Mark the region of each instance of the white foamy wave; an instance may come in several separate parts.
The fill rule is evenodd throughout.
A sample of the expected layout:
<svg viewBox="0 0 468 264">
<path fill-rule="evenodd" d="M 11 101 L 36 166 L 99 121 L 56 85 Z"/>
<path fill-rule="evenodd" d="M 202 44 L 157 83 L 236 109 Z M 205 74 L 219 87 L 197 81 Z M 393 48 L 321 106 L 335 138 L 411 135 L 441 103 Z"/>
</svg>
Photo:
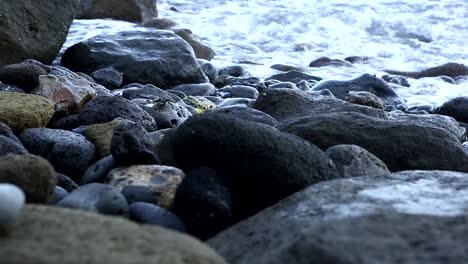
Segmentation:
<svg viewBox="0 0 468 264">
<path fill-rule="evenodd" d="M 372 58 L 364 63 L 358 63 L 351 67 L 307 69 L 308 72 L 328 79 L 342 79 L 355 77 L 365 72 L 380 75 L 384 74 L 383 69 L 393 69 L 405 71 L 419 70 L 449 62 L 468 63 L 468 53 L 464 51 L 468 44 L 467 32 L 468 2 L 455 0 L 420 0 L 402 1 L 380 0 L 371 1 L 365 0 L 335 0 L 319 1 L 297 0 L 274 0 L 268 1 L 252 0 L 212 1 L 190 0 L 159 0 L 158 5 L 160 17 L 173 19 L 182 27 L 188 28 L 201 37 L 206 44 L 214 48 L 217 54 L 213 62 L 217 67 L 248 61 L 259 65 L 242 64 L 256 76 L 264 77 L 277 72 L 268 67 L 277 63 L 289 64 L 306 68 L 311 61 L 319 57 L 326 56 L 336 59 L 343 59 L 349 56 L 367 56 Z M 412 87 L 397 90 L 408 101 L 409 105 L 424 104 L 438 105 L 452 97 L 466 94 L 468 90 L 468 81 L 461 81 L 455 85 L 429 78 L 418 80 L 411 80 Z M 105 32 L 119 31 L 134 28 L 135 24 L 118 21 L 102 20 L 77 20 L 72 27 L 72 31 L 66 44 L 68 46 L 85 38 Z M 171 7 L 175 7 L 179 12 L 173 11 Z"/>
</svg>

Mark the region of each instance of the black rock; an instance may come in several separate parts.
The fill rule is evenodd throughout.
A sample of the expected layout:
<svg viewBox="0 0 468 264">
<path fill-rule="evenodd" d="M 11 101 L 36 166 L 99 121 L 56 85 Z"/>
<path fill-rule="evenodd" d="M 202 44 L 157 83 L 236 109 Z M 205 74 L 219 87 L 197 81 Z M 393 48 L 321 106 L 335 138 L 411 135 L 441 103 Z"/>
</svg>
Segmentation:
<svg viewBox="0 0 468 264">
<path fill-rule="evenodd" d="M 404 104 L 404 102 L 386 82 L 379 78 L 373 75 L 369 74 L 364 74 L 354 79 L 342 81 L 334 80 L 325 80 L 318 83 L 316 85 L 312 90 L 317 91 L 327 89 L 331 91 L 335 97 L 344 100 L 350 91 L 365 91 L 370 92 L 376 95 L 383 100 L 385 104 L 392 105 Z"/>
<path fill-rule="evenodd" d="M 254 104 L 254 108 L 270 115 L 280 122 L 288 119 L 306 116 L 312 116 L 317 114 L 337 112 L 357 112 L 376 117 L 385 117 L 385 112 L 382 110 L 354 104 L 332 97 L 315 93 L 310 93 L 298 90 L 286 89 L 270 89 L 261 93 L 259 97 Z M 319 92 L 327 91 L 325 89 Z"/>
<path fill-rule="evenodd" d="M 443 115 L 450 116 L 454 118 L 458 121 L 461 122 L 468 123 L 468 99 L 467 95 L 462 97 L 458 97 L 451 99 L 435 109 L 434 108 L 434 113 L 437 114 Z"/>
<path fill-rule="evenodd" d="M 0 81 L 6 84 L 10 84 L 21 88 L 26 91 L 29 92 L 35 88 L 39 85 L 39 75 L 46 75 L 47 73 L 46 71 L 37 65 L 24 63 L 20 63 L 18 64 L 11 64 L 0 68 Z"/>
<path fill-rule="evenodd" d="M 129 213 L 129 210 L 127 202 L 120 192 L 116 191 L 112 186 L 96 183 L 92 183 L 90 184 L 84 185 L 72 192 L 58 203 L 58 206 L 87 211 L 95 212 L 103 214 L 121 216 L 128 217 Z"/>
<path fill-rule="evenodd" d="M 236 98 L 245 98 L 256 99 L 259 95 L 259 94 L 258 90 L 253 87 L 249 86 L 241 85 L 229 85 L 229 86 L 222 87 L 224 88 L 218 90 L 217 93 L 219 95 L 223 98 L 233 97 Z"/>
<path fill-rule="evenodd" d="M 278 82 L 268 85 L 269 90 L 270 89 L 281 88 L 294 89 L 298 89 L 296 85 L 294 83 L 290 82 Z"/>
<path fill-rule="evenodd" d="M 196 61 L 193 50 L 188 43 L 172 32 L 161 30 L 148 30 L 144 31 L 136 30 L 134 31 L 127 31 L 106 35 L 105 34 L 94 37 L 74 45 L 66 50 L 62 57 L 61 64 L 66 67 L 74 71 L 81 71 L 88 74 L 102 68 L 111 66 L 123 74 L 123 84 L 135 82 L 147 84 L 152 84 L 162 88 L 167 88 L 176 85 L 186 83 L 203 83 L 209 81 Z"/>
<path fill-rule="evenodd" d="M 155 225 L 163 227 L 181 232 L 185 232 L 186 230 L 184 223 L 175 215 L 169 211 L 163 208 L 153 204 L 141 202 L 136 202 L 129 205 L 130 215 L 130 219 L 139 223 L 144 224 Z"/>
<path fill-rule="evenodd" d="M 269 77 L 264 80 L 266 81 L 271 80 L 275 80 L 285 82 L 299 83 L 301 81 L 305 80 L 314 83 L 318 81 L 322 80 L 322 78 L 314 76 L 298 71 L 288 71 L 288 72 L 276 74 Z"/>
<path fill-rule="evenodd" d="M 340 144 L 353 144 L 364 148 L 382 160 L 391 171 L 409 170 L 413 169 L 436 170 L 468 171 L 468 155 L 462 148 L 460 141 L 456 136 L 447 130 L 425 121 L 376 118 L 358 113 L 343 112 L 339 113 L 325 113 L 291 120 L 277 125 L 281 131 L 294 134 L 308 140 L 323 149 Z"/>
<path fill-rule="evenodd" d="M 56 129 L 71 130 L 76 128 L 80 126 L 82 124 L 81 123 L 78 117 L 78 114 L 72 114 L 74 115 L 69 115 L 62 117 L 59 118 L 52 121 L 48 124 L 48 127 Z"/>
<path fill-rule="evenodd" d="M 7 125 L 1 122 L 0 123 L 0 156 L 6 155 L 9 154 L 27 154 L 28 152 L 21 142 Z"/>
<path fill-rule="evenodd" d="M 69 195 L 69 192 L 63 188 L 59 186 L 56 186 L 54 192 L 50 201 L 49 202 L 50 205 L 55 205 L 63 199 L 68 195 Z"/>
<path fill-rule="evenodd" d="M 410 87 L 410 85 L 406 77 L 398 75 L 383 75 L 381 78 L 385 81 L 389 83 L 391 83 L 406 87 Z"/>
<path fill-rule="evenodd" d="M 271 126 L 275 126 L 279 123 L 274 118 L 267 114 L 258 110 L 249 107 L 237 106 L 233 106 L 229 107 L 219 108 L 209 111 L 210 113 L 225 114 L 229 116 L 235 117 L 247 121 L 256 122 L 266 124 Z"/>
<path fill-rule="evenodd" d="M 386 70 L 384 71 L 390 74 L 405 76 L 418 79 L 420 78 L 429 77 L 448 76 L 454 78 L 461 76 L 465 76 L 468 75 L 468 67 L 463 64 L 450 62 L 445 64 L 433 67 L 428 68 L 423 70 L 411 72 L 407 71 Z"/>
<path fill-rule="evenodd" d="M 158 125 L 158 129 L 173 128 L 178 126 L 193 114 L 181 103 L 175 103 L 162 100 L 152 101 L 154 100 L 147 100 L 147 102 L 143 102 L 140 106 L 150 114 L 155 120 Z"/>
<path fill-rule="evenodd" d="M 96 152 L 95 146 L 83 136 L 69 131 L 56 129 L 42 128 L 31 128 L 23 131 L 19 137 L 29 152 L 42 156 L 48 160 L 53 165 L 57 172 L 67 175 L 78 181 L 81 176 L 87 168 L 91 165 L 94 160 Z"/>
<path fill-rule="evenodd" d="M 123 76 L 121 72 L 118 71 L 112 67 L 108 67 L 101 69 L 97 70 L 92 73 L 91 72 L 91 76 L 95 81 L 95 82 L 105 87 L 110 90 L 119 89 L 122 84 L 123 80 Z"/>
<path fill-rule="evenodd" d="M 195 167 L 204 166 L 213 168 L 225 178 L 233 198 L 234 213 L 237 218 L 245 217 L 311 184 L 322 180 L 331 179 L 338 175 L 337 170 L 326 154 L 313 145 L 297 137 L 283 133 L 268 125 L 246 121 L 221 114 L 206 113 L 202 115 L 193 116 L 176 129 L 174 135 L 166 134 L 160 147 L 165 146 L 164 155 L 171 153 L 180 168 L 188 171 Z M 171 150 L 167 151 L 168 145 Z"/>
<path fill-rule="evenodd" d="M 153 95 L 160 99 L 172 101 L 177 102 L 181 100 L 181 99 L 167 91 L 161 89 L 153 85 L 149 84 L 145 85 L 137 86 L 132 85 L 132 86 L 129 85 L 123 88 L 122 92 L 122 96 L 127 99 L 144 98 L 146 98 L 141 96 L 143 95 Z"/>
<path fill-rule="evenodd" d="M 57 180 L 57 186 L 61 187 L 67 191 L 67 192 L 71 192 L 79 187 L 72 179 L 67 176 L 60 173 L 58 173 L 56 174 Z"/>
<path fill-rule="evenodd" d="M 187 227 L 187 231 L 191 234 L 201 239 L 206 239 L 214 235 L 220 231 L 226 228 L 233 223 L 232 206 L 231 195 L 229 190 L 223 177 L 217 174 L 215 170 L 205 167 L 196 167 L 190 171 L 179 186 L 176 193 L 175 200 L 174 212 L 183 220 Z"/>
<path fill-rule="evenodd" d="M 205 75 L 207 76 L 211 83 L 215 83 L 214 82 L 218 76 L 218 68 L 215 66 L 210 62 L 206 60 L 201 59 L 197 59 L 197 61 Z"/>
<path fill-rule="evenodd" d="M 134 185 L 127 185 L 122 188 L 121 192 L 122 194 L 126 199 L 129 204 L 136 203 L 136 202 L 153 203 L 156 201 L 156 198 L 153 190 L 146 186 Z"/>
<path fill-rule="evenodd" d="M 235 66 L 229 66 L 223 67 L 219 69 L 218 75 L 227 75 L 235 77 L 250 77 L 251 75 L 244 67 L 237 65 L 233 65 Z"/>
<path fill-rule="evenodd" d="M 110 122 L 116 118 L 119 117 L 133 121 L 139 124 L 149 131 L 153 131 L 157 129 L 156 123 L 153 117 L 148 113 L 136 104 L 124 98 L 117 96 L 105 96 L 96 98 L 87 103 L 78 115 L 78 119 L 82 125 L 87 125 Z"/>
<path fill-rule="evenodd" d="M 275 205 L 215 236 L 206 242 L 230 263 L 270 263 L 335 263 L 345 264 L 382 263 L 386 264 L 401 263 L 464 263 L 468 256 L 466 249 L 468 226 L 468 222 L 465 193 L 468 182 L 468 174 L 443 171 L 405 171 L 382 177 L 371 176 L 348 179 L 340 179 L 316 184 L 283 200 Z"/>
<path fill-rule="evenodd" d="M 350 62 L 338 59 L 331 59 L 327 57 L 320 57 L 320 58 L 313 60 L 309 65 L 309 67 L 324 67 L 328 66 L 339 67 L 352 67 L 352 65 Z"/>
<path fill-rule="evenodd" d="M 105 180 L 109 172 L 115 167 L 115 163 L 114 159 L 112 155 L 109 155 L 102 158 L 89 167 L 85 172 L 81 178 L 79 183 L 80 185 L 84 185 L 90 183 L 103 183 Z"/>
<path fill-rule="evenodd" d="M 187 95 L 198 96 L 202 96 L 211 95 L 215 93 L 216 92 L 216 88 L 210 83 L 204 83 L 200 84 L 182 84 L 174 87 L 169 90 L 179 91 L 182 92 Z"/>
<path fill-rule="evenodd" d="M 117 166 L 145 164 L 160 164 L 160 161 L 157 155 L 154 151 L 154 143 L 151 137 L 149 136 L 147 131 L 139 124 L 127 121 L 125 121 L 115 128 L 113 134 L 111 142 L 111 152 Z"/>
</svg>

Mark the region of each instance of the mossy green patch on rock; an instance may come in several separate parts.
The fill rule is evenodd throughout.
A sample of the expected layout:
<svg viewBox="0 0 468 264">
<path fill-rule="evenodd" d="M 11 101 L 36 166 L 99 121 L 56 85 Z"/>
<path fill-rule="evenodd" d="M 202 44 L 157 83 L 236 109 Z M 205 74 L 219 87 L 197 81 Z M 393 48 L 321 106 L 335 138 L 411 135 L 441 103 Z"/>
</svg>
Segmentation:
<svg viewBox="0 0 468 264">
<path fill-rule="evenodd" d="M 9 183 L 14 184 L 21 188 L 26 193 L 26 201 L 29 203 L 48 203 L 53 194 L 57 181 L 54 168 L 52 166 L 47 160 L 39 156 L 30 154 L 24 155 L 12 155 L 10 154 L 5 156 L 0 157 L 0 183 Z"/>
<path fill-rule="evenodd" d="M 2 92 L 0 95 L 0 121 L 8 125 L 14 132 L 19 132 L 27 128 L 45 127 L 55 112 L 54 105 L 51 101 L 44 97 L 37 95 L 17 93 L 7 92 Z"/>
<path fill-rule="evenodd" d="M 87 139 L 93 143 L 97 148 L 101 157 L 103 157 L 111 154 L 111 142 L 113 134 L 114 129 L 120 125 L 123 121 L 123 119 L 116 119 L 110 122 L 91 125 L 87 127 L 85 135 Z"/>
<path fill-rule="evenodd" d="M 121 218 L 111 217 L 63 208 L 34 205 L 28 205 L 16 221 L 9 226 L 9 236 L 0 238 L 0 253 L 2 257 L 2 263 L 46 264 L 73 263 L 99 264 L 103 263 L 122 264 L 130 263 L 137 264 L 179 264 L 183 263 L 202 264 L 210 264 L 225 263 L 223 259 L 207 246 L 191 237 L 159 227 L 138 225 Z"/>
</svg>

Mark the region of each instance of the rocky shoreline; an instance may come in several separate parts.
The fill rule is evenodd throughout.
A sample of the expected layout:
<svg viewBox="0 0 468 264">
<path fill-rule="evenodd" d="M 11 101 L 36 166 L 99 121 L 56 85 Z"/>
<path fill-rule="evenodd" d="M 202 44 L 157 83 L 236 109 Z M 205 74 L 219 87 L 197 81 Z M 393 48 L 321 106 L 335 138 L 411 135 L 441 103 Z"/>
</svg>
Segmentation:
<svg viewBox="0 0 468 264">
<path fill-rule="evenodd" d="M 466 232 L 468 227 L 468 154 L 466 137 L 468 97 L 455 98 L 434 109 L 426 106 L 408 108 L 394 87 L 409 85 L 406 78 L 433 77 L 451 79 L 467 74 L 463 65 L 449 63 L 417 73 L 389 71 L 390 75 L 379 77 L 365 73 L 352 80 L 324 80 L 287 65 L 272 65 L 279 73 L 264 79 L 256 78 L 240 65 L 219 68 L 209 61 L 216 55 L 187 29 L 176 29 L 175 22 L 157 18 L 156 1 L 124 1 L 135 13 L 106 13 L 113 1 L 80 1 L 70 0 L 47 4 L 66 7 L 68 13 L 56 18 L 63 27 L 59 36 L 66 34 L 74 16 L 80 12 L 80 17 L 107 17 L 141 22 L 148 28 L 96 36 L 69 47 L 61 56 L 61 65 L 51 65 L 65 37 L 50 40 L 56 44 L 35 50 L 14 41 L 0 48 L 0 252 L 4 263 L 186 263 L 462 263 L 468 259 Z M 39 18 L 35 27 L 17 22 L 0 27 L 0 36 L 8 36 L 22 29 L 26 39 L 35 29 L 39 35 L 56 34 L 57 27 L 46 30 Z M 42 5 L 31 0 L 26 3 L 0 3 L 0 17 L 33 10 L 40 13 Z M 320 58 L 311 62 L 310 67 L 342 66 L 358 59 L 342 61 Z"/>
</svg>

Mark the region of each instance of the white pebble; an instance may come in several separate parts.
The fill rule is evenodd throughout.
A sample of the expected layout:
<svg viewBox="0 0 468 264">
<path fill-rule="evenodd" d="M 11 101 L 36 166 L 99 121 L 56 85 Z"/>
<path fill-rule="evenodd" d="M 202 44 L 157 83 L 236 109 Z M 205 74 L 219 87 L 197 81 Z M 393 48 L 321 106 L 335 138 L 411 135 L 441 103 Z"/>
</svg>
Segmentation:
<svg viewBox="0 0 468 264">
<path fill-rule="evenodd" d="M 25 204 L 25 194 L 20 188 L 15 185 L 7 183 L 2 183 L 0 186 L 0 224 L 8 223 L 14 220 L 18 216 Z"/>
</svg>

